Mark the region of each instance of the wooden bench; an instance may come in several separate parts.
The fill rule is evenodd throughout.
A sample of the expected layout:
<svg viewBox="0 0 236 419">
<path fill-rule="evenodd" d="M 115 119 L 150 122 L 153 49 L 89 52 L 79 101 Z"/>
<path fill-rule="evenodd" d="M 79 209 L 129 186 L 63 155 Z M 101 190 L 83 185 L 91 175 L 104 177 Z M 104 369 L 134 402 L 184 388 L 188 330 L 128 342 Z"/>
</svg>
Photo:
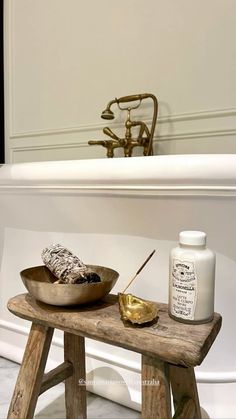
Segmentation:
<svg viewBox="0 0 236 419">
<path fill-rule="evenodd" d="M 15 315 L 32 322 L 32 325 L 8 414 L 8 419 L 29 419 L 33 418 L 38 396 L 53 386 L 65 380 L 66 419 L 86 419 L 86 385 L 79 385 L 79 380 L 86 380 L 85 357 L 85 350 L 84 341 L 86 337 L 124 348 L 142 354 L 142 419 L 172 419 L 171 408 L 170 384 L 175 408 L 174 418 L 197 419 L 201 418 L 198 395 L 194 372 L 194 367 L 201 364 L 221 328 L 221 316 L 215 312 L 212 322 L 201 325 L 192 325 L 179 323 L 168 317 L 167 304 L 157 303 L 159 311 L 159 319 L 157 323 L 140 327 L 136 327 L 131 324 L 124 324 L 120 317 L 117 296 L 111 294 L 102 300 L 92 305 L 69 308 L 51 306 L 37 301 L 28 294 L 22 294 L 11 299 L 8 303 L 8 309 Z M 55 328 L 64 331 L 64 362 L 49 373 L 43 374 L 53 334 Z"/>
</svg>

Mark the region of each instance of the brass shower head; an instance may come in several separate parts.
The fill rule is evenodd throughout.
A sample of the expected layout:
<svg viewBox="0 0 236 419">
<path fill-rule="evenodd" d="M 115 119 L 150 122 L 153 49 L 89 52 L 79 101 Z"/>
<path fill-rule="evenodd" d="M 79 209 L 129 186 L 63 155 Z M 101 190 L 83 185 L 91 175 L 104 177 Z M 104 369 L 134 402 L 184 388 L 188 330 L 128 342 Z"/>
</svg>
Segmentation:
<svg viewBox="0 0 236 419">
<path fill-rule="evenodd" d="M 107 120 L 111 120 L 114 119 L 114 113 L 108 108 L 107 108 L 102 112 L 101 117 L 102 118 Z"/>
<path fill-rule="evenodd" d="M 117 99 L 116 98 L 112 100 L 107 104 L 107 105 L 106 109 L 102 112 L 101 117 L 102 118 L 108 120 L 113 120 L 115 118 L 114 114 L 111 110 L 111 106 L 115 103 L 117 103 Z"/>
</svg>

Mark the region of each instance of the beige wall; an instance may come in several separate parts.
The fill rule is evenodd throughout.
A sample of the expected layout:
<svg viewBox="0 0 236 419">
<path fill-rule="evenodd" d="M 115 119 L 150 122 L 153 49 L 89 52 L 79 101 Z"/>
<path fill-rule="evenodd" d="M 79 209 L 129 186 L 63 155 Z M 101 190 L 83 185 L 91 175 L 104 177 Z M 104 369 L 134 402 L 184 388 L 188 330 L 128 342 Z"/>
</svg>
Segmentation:
<svg viewBox="0 0 236 419">
<path fill-rule="evenodd" d="M 111 124 L 101 120 L 100 114 L 109 100 L 127 94 L 150 92 L 159 98 L 159 121 L 156 131 L 155 154 L 225 152 L 236 153 L 236 48 L 235 44 L 236 32 L 236 0 L 148 0 L 93 1 L 71 0 L 5 0 L 5 41 L 6 139 L 6 160 L 15 162 L 37 160 L 72 159 L 103 157 L 106 151 L 99 147 L 88 147 L 88 139 L 103 138 L 102 127 L 108 125 L 120 131 L 120 119 Z M 149 107 L 141 116 L 147 121 Z"/>
</svg>

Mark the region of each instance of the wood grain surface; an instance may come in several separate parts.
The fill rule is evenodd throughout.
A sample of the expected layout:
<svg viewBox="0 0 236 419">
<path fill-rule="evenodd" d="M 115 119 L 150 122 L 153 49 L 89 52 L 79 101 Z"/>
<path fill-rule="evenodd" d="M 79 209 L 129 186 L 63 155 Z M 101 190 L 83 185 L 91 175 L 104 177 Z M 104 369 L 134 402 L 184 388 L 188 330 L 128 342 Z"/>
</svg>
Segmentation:
<svg viewBox="0 0 236 419">
<path fill-rule="evenodd" d="M 47 358 L 54 329 L 37 324 L 32 324 L 22 363 L 11 402 L 7 418 L 10 419 L 32 419 L 40 390 Z"/>
<path fill-rule="evenodd" d="M 168 364 L 156 358 L 148 357 L 142 354 L 142 416 L 141 414 L 142 419 L 171 419 L 171 407 L 170 388 L 169 381 Z"/>
<path fill-rule="evenodd" d="M 69 377 L 73 374 L 73 365 L 69 362 L 63 362 L 63 363 L 57 366 L 57 367 L 45 374 L 44 374 L 40 390 L 40 394 L 44 393 L 46 391 L 52 387 L 60 383 Z"/>
<path fill-rule="evenodd" d="M 222 320 L 220 315 L 215 313 L 212 321 L 208 323 L 199 325 L 184 324 L 171 319 L 168 314 L 168 305 L 161 303 L 156 303 L 159 311 L 159 316 L 158 321 L 153 323 L 142 326 L 134 326 L 129 323 L 124 323 L 120 318 L 118 299 L 116 295 L 109 294 L 106 298 L 92 305 L 70 307 L 58 307 L 42 303 L 37 301 L 28 294 L 22 294 L 9 300 L 8 305 L 8 309 L 17 316 L 70 333 L 94 339 L 131 350 L 149 356 L 156 356 L 161 359 L 177 365 L 192 366 L 200 365 L 209 350 L 217 335 L 220 329 Z"/>
<path fill-rule="evenodd" d="M 171 365 L 169 367 L 171 387 L 172 388 L 173 400 L 175 409 L 181 410 L 180 409 L 183 402 L 183 412 L 191 409 L 191 405 L 193 404 L 195 408 L 193 412 L 193 409 L 191 410 L 193 413 L 192 417 L 194 419 L 201 419 L 201 414 L 197 386 L 195 378 L 194 368 L 188 368 Z M 182 401 L 186 398 L 190 400 L 187 404 Z M 190 419 L 192 415 L 188 414 L 190 415 L 185 417 Z M 184 413 L 182 413 L 182 418 L 184 418 Z"/>
<path fill-rule="evenodd" d="M 86 377 L 85 354 L 85 345 L 84 338 L 82 337 L 65 332 L 64 335 L 64 356 L 65 362 L 70 362 L 73 366 L 73 375 L 69 377 L 65 380 L 65 392 L 66 414 L 66 419 L 87 419 L 86 394 Z"/>
</svg>

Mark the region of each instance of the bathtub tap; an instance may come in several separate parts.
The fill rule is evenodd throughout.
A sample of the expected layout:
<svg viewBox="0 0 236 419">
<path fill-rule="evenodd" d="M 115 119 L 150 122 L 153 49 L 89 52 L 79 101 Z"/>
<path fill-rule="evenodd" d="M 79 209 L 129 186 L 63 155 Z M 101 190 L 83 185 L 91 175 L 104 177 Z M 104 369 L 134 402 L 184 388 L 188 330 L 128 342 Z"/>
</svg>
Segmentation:
<svg viewBox="0 0 236 419">
<path fill-rule="evenodd" d="M 148 156 L 153 154 L 153 138 L 156 124 L 158 108 L 158 102 L 155 96 L 152 94 L 144 93 L 146 94 L 139 94 L 122 97 L 118 99 L 116 98 L 108 103 L 107 107 L 102 113 L 101 117 L 104 119 L 110 120 L 114 119 L 114 114 L 111 110 L 111 106 L 116 103 L 121 111 L 126 110 L 127 112 L 127 118 L 125 124 L 126 129 L 124 138 L 120 138 L 108 127 L 103 128 L 103 133 L 111 138 L 110 140 L 91 140 L 87 143 L 90 145 L 101 145 L 107 149 L 107 157 L 114 157 L 114 149 L 119 148 L 123 148 L 125 157 L 132 157 L 133 148 L 139 146 L 143 147 L 143 155 Z M 148 127 L 143 121 L 132 121 L 130 117 L 131 110 L 137 109 L 141 104 L 142 100 L 149 98 L 153 99 L 153 117 L 150 131 Z M 137 137 L 133 138 L 131 131 L 133 127 L 139 127 L 139 131 Z M 133 106 L 121 107 L 121 103 L 133 102 L 134 101 L 139 102 Z"/>
</svg>

